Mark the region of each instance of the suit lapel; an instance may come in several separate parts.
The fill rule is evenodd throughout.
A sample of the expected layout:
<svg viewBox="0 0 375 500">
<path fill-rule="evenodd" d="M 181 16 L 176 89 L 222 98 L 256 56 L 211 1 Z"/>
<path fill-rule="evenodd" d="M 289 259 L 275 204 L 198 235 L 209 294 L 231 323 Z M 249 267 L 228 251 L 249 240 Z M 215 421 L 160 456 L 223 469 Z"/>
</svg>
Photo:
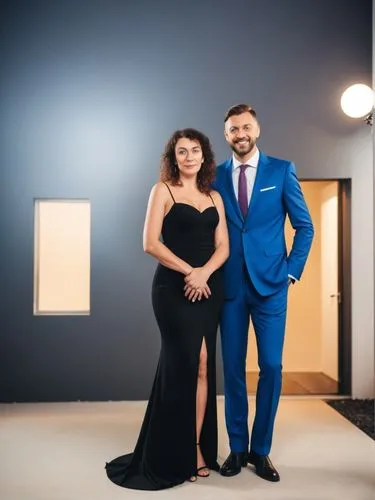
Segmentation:
<svg viewBox="0 0 375 500">
<path fill-rule="evenodd" d="M 245 223 L 245 228 L 249 228 L 249 220 L 250 220 L 259 196 L 260 190 L 259 186 L 263 185 L 264 181 L 267 176 L 267 168 L 269 161 L 267 156 L 262 152 L 260 152 L 259 162 L 256 170 L 256 174 L 248 211 Z"/>
<path fill-rule="evenodd" d="M 230 215 L 233 222 L 237 223 L 238 226 L 242 228 L 243 224 L 243 217 L 239 207 L 238 202 L 236 198 L 234 190 L 232 172 L 233 168 L 232 159 L 228 159 L 225 168 L 225 181 L 226 185 L 225 187 L 230 203 L 230 210 L 228 215 Z"/>
</svg>

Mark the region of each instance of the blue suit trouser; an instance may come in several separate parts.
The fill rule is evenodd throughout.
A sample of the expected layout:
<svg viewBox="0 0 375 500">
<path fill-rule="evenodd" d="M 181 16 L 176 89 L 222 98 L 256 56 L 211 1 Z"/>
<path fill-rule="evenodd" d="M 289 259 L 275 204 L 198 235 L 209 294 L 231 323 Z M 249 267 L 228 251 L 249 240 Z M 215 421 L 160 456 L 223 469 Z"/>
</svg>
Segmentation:
<svg viewBox="0 0 375 500">
<path fill-rule="evenodd" d="M 287 284 L 274 294 L 266 297 L 261 296 L 253 286 L 247 272 L 243 272 L 235 299 L 225 301 L 220 324 L 224 374 L 226 424 L 231 451 L 238 452 L 247 451 L 249 446 L 248 413 L 248 402 L 246 384 L 246 359 L 250 317 L 253 324 L 256 338 L 258 357 L 258 363 L 260 370 L 256 396 L 256 411 L 251 436 L 250 449 L 262 455 L 268 455 L 271 447 L 274 423 L 281 391 L 282 379 L 282 354 L 284 339 L 286 317 L 288 285 Z"/>
</svg>

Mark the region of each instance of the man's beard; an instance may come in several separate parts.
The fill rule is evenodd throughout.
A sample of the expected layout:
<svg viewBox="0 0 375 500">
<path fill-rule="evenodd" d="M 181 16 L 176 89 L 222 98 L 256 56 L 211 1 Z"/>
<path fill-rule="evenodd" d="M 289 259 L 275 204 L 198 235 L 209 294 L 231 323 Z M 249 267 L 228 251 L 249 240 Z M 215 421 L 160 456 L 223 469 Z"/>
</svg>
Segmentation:
<svg viewBox="0 0 375 500">
<path fill-rule="evenodd" d="M 240 157 L 244 157 L 245 156 L 254 148 L 256 144 L 256 140 L 254 139 L 250 139 L 246 148 L 238 148 L 236 143 L 235 143 L 231 145 L 231 149 Z"/>
</svg>

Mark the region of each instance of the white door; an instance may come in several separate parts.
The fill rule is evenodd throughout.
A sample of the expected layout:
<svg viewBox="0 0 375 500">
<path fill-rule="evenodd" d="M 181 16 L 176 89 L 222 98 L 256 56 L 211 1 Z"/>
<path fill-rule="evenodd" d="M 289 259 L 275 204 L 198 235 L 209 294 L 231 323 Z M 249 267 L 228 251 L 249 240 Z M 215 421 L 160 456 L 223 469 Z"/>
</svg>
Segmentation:
<svg viewBox="0 0 375 500">
<path fill-rule="evenodd" d="M 321 296 L 322 304 L 322 372 L 338 382 L 338 314 L 339 302 L 341 298 L 338 288 L 338 182 L 332 182 L 323 189 L 322 193 L 321 216 L 321 274 L 322 292 Z"/>
</svg>

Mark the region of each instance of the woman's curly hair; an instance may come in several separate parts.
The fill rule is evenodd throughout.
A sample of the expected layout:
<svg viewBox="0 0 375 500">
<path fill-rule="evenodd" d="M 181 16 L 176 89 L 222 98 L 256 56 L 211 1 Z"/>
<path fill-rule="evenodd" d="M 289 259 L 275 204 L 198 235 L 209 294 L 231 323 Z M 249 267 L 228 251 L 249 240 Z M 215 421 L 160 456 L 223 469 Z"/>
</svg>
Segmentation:
<svg viewBox="0 0 375 500">
<path fill-rule="evenodd" d="M 185 129 L 175 131 L 167 143 L 161 160 L 161 167 L 160 180 L 163 182 L 169 182 L 173 185 L 182 185 L 180 178 L 180 173 L 177 164 L 175 153 L 175 148 L 179 139 L 184 138 L 199 142 L 201 147 L 204 160 L 197 175 L 197 187 L 202 193 L 209 194 L 211 190 L 211 185 L 215 176 L 215 167 L 214 154 L 208 137 L 196 129 L 187 128 Z"/>
</svg>

